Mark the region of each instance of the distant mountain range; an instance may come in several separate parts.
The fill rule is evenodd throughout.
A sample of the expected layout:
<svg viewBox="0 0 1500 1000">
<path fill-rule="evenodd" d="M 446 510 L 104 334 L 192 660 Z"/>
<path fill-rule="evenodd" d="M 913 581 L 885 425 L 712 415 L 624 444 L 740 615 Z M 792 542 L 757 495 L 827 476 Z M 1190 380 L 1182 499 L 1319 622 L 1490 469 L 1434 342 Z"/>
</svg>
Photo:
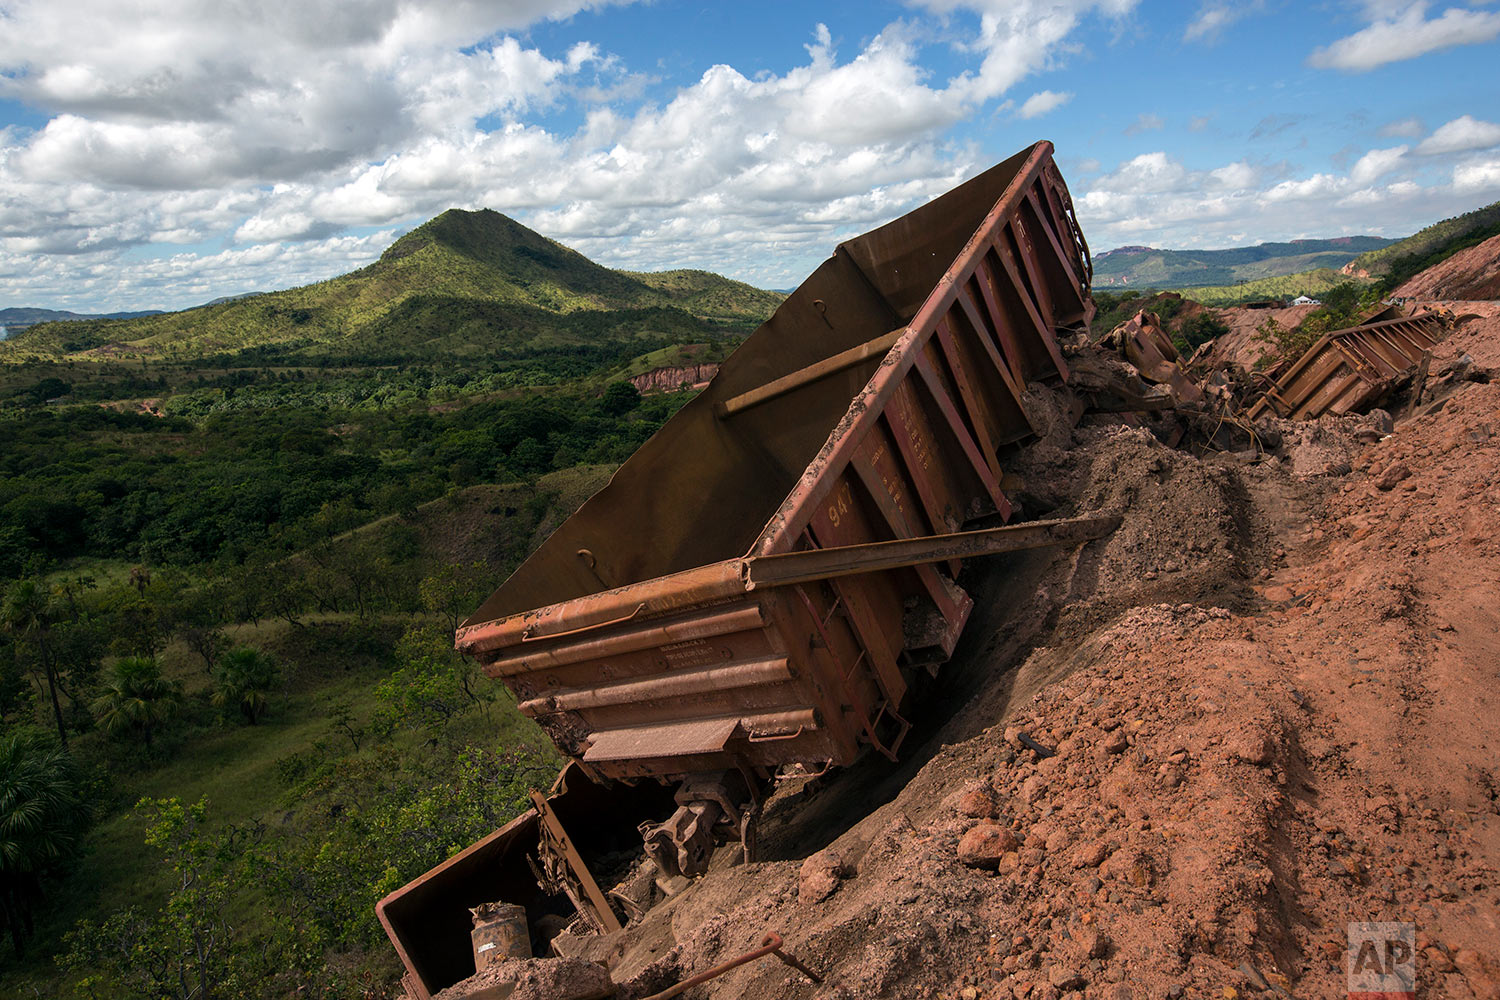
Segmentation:
<svg viewBox="0 0 1500 1000">
<path fill-rule="evenodd" d="M 80 314 L 67 311 L 38 308 L 14 307 L 0 309 L 0 340 L 39 322 L 133 318 L 159 314 L 161 310 L 154 310 L 131 312 L 117 312 L 98 314 Z"/>
<path fill-rule="evenodd" d="M 391 361 L 441 356 L 444 351 L 481 356 L 489 352 L 586 345 L 602 340 L 653 337 L 680 342 L 699 341 L 727 329 L 747 332 L 769 315 L 784 296 L 703 271 L 628 272 L 609 269 L 497 212 L 449 210 L 395 241 L 374 264 L 346 275 L 304 287 L 234 298 L 184 311 L 121 319 L 34 324 L 0 348 L 0 361 L 21 356 L 184 359 L 256 350 L 311 357 L 353 357 Z"/>
<path fill-rule="evenodd" d="M 1386 247 L 1396 241 L 1368 236 L 1354 236 L 1330 239 L 1312 239 L 1217 250 L 1169 250 L 1138 246 L 1126 246 L 1094 255 L 1094 284 L 1102 290 L 1116 286 L 1165 289 L 1210 285 L 1228 285 L 1326 268 L 1339 269 L 1360 255 Z"/>
</svg>

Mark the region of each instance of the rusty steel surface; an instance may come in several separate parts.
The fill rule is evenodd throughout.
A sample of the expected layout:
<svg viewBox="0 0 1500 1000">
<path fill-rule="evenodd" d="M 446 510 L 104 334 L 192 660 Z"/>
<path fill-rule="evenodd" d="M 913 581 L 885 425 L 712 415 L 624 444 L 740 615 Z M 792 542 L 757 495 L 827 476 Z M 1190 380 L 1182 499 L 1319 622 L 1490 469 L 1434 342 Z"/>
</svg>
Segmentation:
<svg viewBox="0 0 1500 1000">
<path fill-rule="evenodd" d="M 1055 331 L 1083 329 L 1091 317 L 1091 262 L 1048 142 L 1037 144 L 902 218 L 841 245 L 724 364 L 710 385 L 662 428 L 463 625 L 457 644 L 507 685 L 563 752 L 605 777 L 677 779 L 712 772 L 739 772 L 753 785 L 781 764 L 848 765 L 868 745 L 892 757 L 908 725 L 901 713 L 911 669 L 947 659 L 972 603 L 953 580 L 962 559 L 980 550 L 951 539 L 940 553 L 875 570 L 818 571 L 771 583 L 772 559 L 860 546 L 952 535 L 978 516 L 1010 517 L 1000 486 L 1007 447 L 1032 435 L 1026 387 L 1067 376 Z"/>
<path fill-rule="evenodd" d="M 1442 337 L 1447 326 L 1443 314 L 1430 311 L 1409 317 L 1382 319 L 1326 334 L 1302 355 L 1247 412 L 1251 420 L 1267 414 L 1292 419 L 1313 419 L 1325 413 L 1343 414 L 1375 405 L 1390 390 L 1394 382 L 1412 370 Z"/>
<path fill-rule="evenodd" d="M 407 971 L 402 981 L 411 1000 L 425 1000 L 475 973 L 471 908 L 499 900 L 524 907 L 531 927 L 548 914 L 571 919 L 575 907 L 565 892 L 550 892 L 535 879 L 532 866 L 541 863 L 542 824 L 535 806 L 485 838 L 379 901 L 375 908 L 379 920 Z M 569 763 L 546 800 L 553 821 L 564 831 L 576 861 L 587 872 L 587 862 L 637 845 L 635 824 L 662 815 L 674 805 L 670 790 L 653 783 L 634 788 L 594 783 L 579 764 Z M 612 817 L 616 823 L 601 822 L 599 817 Z"/>
<path fill-rule="evenodd" d="M 909 726 L 902 713 L 912 675 L 949 657 L 973 603 L 954 580 L 965 558 L 1037 545 L 1080 543 L 1114 529 L 1110 518 L 963 530 L 978 518 L 1007 521 L 1012 510 L 1000 487 L 1011 446 L 1033 434 L 1027 387 L 1068 376 L 1056 332 L 1083 330 L 1091 318 L 1091 261 L 1049 143 L 1040 142 L 892 223 L 841 245 L 721 367 L 717 376 L 616 472 L 609 484 L 557 529 L 458 631 L 457 646 L 507 685 L 570 761 L 557 795 L 380 902 L 376 911 L 408 971 L 409 990 L 420 1000 L 473 974 L 467 907 L 498 899 L 527 907 L 528 920 L 582 911 L 607 930 L 615 917 L 588 875 L 588 859 L 617 848 L 622 829 L 693 875 L 716 840 L 739 839 L 748 858 L 762 793 L 778 766 L 801 763 L 813 770 L 851 763 L 868 747 L 894 760 Z"/>
<path fill-rule="evenodd" d="M 577 912 L 592 924 L 597 931 L 608 933 L 620 930 L 621 925 L 546 796 L 534 789 L 529 792 L 538 820 L 540 838 L 537 861 L 534 867 L 543 888 L 561 892 L 567 896 Z"/>
<path fill-rule="evenodd" d="M 1183 367 L 1176 349 L 1156 314 L 1143 310 L 1118 326 L 1103 341 L 1119 349 L 1141 374 L 1151 381 L 1167 387 L 1173 404 L 1189 404 L 1202 403 L 1205 398 L 1203 390 L 1191 377 Z"/>
</svg>

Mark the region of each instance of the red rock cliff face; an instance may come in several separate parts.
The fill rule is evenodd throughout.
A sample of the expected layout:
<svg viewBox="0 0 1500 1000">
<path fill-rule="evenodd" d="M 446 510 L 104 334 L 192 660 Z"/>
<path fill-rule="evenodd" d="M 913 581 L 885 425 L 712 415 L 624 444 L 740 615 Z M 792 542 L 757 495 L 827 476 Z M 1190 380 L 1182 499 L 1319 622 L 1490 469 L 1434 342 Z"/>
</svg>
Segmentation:
<svg viewBox="0 0 1500 1000">
<path fill-rule="evenodd" d="M 700 388 L 713 378 L 719 367 L 718 363 L 704 363 L 695 365 L 662 367 L 630 378 L 630 382 L 642 393 L 677 391 L 683 387 Z"/>
</svg>

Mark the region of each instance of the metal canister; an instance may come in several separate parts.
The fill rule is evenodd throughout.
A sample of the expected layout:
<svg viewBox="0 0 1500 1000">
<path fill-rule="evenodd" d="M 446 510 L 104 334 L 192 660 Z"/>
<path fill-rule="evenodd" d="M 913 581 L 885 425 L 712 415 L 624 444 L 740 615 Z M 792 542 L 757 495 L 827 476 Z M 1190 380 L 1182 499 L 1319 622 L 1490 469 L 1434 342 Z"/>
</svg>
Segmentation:
<svg viewBox="0 0 1500 1000">
<path fill-rule="evenodd" d="M 470 909 L 473 921 L 471 935 L 476 973 L 480 972 L 507 958 L 531 959 L 530 937 L 525 907 L 495 901 Z"/>
</svg>

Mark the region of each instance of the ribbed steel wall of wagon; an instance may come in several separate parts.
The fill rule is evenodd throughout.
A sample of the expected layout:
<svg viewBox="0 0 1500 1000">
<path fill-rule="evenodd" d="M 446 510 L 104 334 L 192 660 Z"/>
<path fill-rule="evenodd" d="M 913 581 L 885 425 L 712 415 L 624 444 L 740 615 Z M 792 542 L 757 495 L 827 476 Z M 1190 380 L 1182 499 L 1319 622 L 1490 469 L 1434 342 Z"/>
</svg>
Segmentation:
<svg viewBox="0 0 1500 1000">
<path fill-rule="evenodd" d="M 1033 434 L 1026 387 L 1067 375 L 1054 333 L 1087 325 L 1090 258 L 1048 143 L 1040 143 L 906 216 L 841 246 L 724 365 L 708 388 L 673 418 L 464 625 L 458 643 L 507 684 L 563 751 L 606 777 L 676 776 L 725 769 L 851 762 L 865 743 L 893 755 L 906 728 L 901 713 L 912 671 L 948 657 L 972 605 L 955 581 L 957 563 L 941 563 L 749 590 L 744 561 L 786 552 L 948 533 L 981 516 L 1011 513 L 1000 486 L 1007 447 Z"/>
</svg>

